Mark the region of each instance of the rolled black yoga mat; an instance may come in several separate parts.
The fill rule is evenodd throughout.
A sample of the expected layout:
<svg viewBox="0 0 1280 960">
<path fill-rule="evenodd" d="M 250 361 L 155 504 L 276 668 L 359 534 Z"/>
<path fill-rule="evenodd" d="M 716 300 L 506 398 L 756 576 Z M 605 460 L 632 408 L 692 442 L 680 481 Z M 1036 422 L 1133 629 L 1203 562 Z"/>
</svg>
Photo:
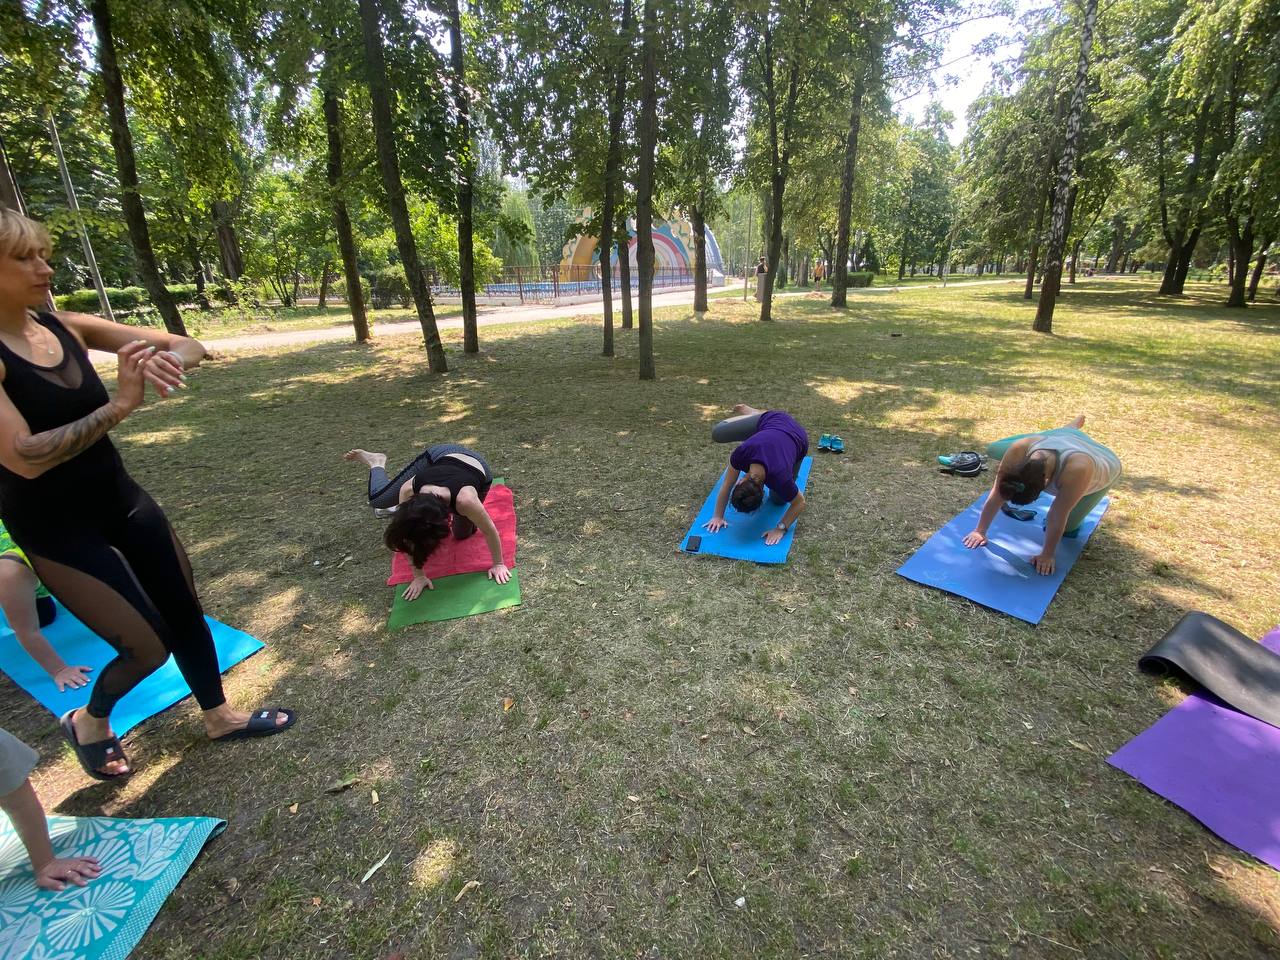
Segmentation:
<svg viewBox="0 0 1280 960">
<path fill-rule="evenodd" d="M 1280 657 L 1217 618 L 1202 612 L 1189 612 L 1155 645 L 1139 661 L 1139 668 L 1148 673 L 1164 675 L 1174 671 L 1184 674 L 1239 711 L 1280 729 Z"/>
</svg>

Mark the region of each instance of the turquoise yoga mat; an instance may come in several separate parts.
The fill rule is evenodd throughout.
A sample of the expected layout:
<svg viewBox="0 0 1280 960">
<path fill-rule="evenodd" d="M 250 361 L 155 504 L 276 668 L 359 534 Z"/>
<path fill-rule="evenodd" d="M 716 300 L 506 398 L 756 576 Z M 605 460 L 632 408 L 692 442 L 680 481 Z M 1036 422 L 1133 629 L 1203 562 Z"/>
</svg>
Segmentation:
<svg viewBox="0 0 1280 960">
<path fill-rule="evenodd" d="M 763 535 L 778 524 L 788 508 L 788 504 L 775 504 L 769 500 L 769 487 L 765 488 L 765 499 L 761 507 L 751 514 L 742 514 L 728 504 L 724 517 L 730 525 L 713 535 L 702 526 L 713 516 L 717 493 L 724 476 L 723 472 L 717 480 L 690 528 L 681 541 L 680 550 L 755 562 L 762 564 L 781 564 L 786 562 L 799 521 L 792 524 L 782 539 L 771 547 L 764 543 Z M 812 466 L 812 456 L 805 456 L 795 482 L 801 492 L 805 491 Z M 690 551 L 690 537 L 701 536 L 698 551 Z"/>
<path fill-rule="evenodd" d="M 41 631 L 67 665 L 91 665 L 90 685 L 60 693 L 52 680 L 21 646 L 0 613 L 0 669 L 58 718 L 68 710 L 86 705 L 89 699 L 92 683 L 102 668 L 116 656 L 113 649 L 59 604 L 57 618 Z M 190 695 L 190 690 L 171 656 L 162 666 L 121 699 L 111 716 L 112 729 L 121 737 L 134 727 Z M 263 648 L 264 644 L 250 635 L 206 616 L 217 650 L 220 670 L 224 672 Z"/>
<path fill-rule="evenodd" d="M 7 817 L 0 812 L 0 958 L 55 960 L 124 960 L 140 941 L 153 919 L 209 839 L 225 829 L 225 821 L 213 818 L 120 819 L 51 817 L 47 822 L 56 856 L 95 856 L 103 873 L 84 887 L 69 886 L 58 893 L 37 888 L 27 854 Z"/>
</svg>

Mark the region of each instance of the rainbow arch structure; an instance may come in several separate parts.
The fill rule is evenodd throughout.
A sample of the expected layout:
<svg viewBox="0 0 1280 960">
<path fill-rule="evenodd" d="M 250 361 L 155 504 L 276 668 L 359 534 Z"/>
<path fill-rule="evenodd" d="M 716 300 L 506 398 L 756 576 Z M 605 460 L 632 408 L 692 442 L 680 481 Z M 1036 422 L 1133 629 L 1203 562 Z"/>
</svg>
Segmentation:
<svg viewBox="0 0 1280 960">
<path fill-rule="evenodd" d="M 652 234 L 657 269 L 693 270 L 694 243 L 692 226 L 686 216 L 680 216 L 673 220 L 655 218 Z M 565 244 L 562 250 L 561 271 L 565 279 L 582 271 L 572 269 L 599 265 L 598 237 L 581 234 Z M 724 267 L 721 252 L 713 232 L 708 228 L 704 228 L 707 267 L 710 284 L 723 285 Z M 629 261 L 633 276 L 637 275 L 637 249 L 634 218 L 627 220 Z M 616 249 L 610 254 L 609 262 L 613 275 L 618 273 Z M 581 217 L 584 222 L 590 218 L 592 211 L 588 208 Z"/>
</svg>

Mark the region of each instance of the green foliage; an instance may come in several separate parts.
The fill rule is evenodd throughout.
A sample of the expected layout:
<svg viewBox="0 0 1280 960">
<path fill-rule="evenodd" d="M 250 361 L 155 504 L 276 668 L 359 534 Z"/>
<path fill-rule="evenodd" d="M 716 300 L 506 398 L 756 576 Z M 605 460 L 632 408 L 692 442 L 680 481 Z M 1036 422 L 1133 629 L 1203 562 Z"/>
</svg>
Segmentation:
<svg viewBox="0 0 1280 960">
<path fill-rule="evenodd" d="M 150 303 L 145 289 L 139 287 L 117 288 L 107 287 L 105 292 L 113 311 L 134 311 Z M 95 313 L 100 309 L 100 303 L 96 289 L 89 288 L 77 290 L 71 293 L 55 297 L 55 305 L 61 310 Z"/>
<path fill-rule="evenodd" d="M 385 267 L 375 272 L 371 278 L 369 294 L 371 305 L 377 309 L 384 309 L 394 305 L 407 308 L 412 302 L 412 296 L 407 280 L 403 264 L 396 263 Z"/>
<path fill-rule="evenodd" d="M 343 299 L 347 299 L 348 286 L 345 277 L 340 277 L 332 283 L 332 290 L 334 295 Z M 367 304 L 371 299 L 371 284 L 369 278 L 361 276 L 360 280 L 360 284 L 363 295 L 363 299 Z"/>
<path fill-rule="evenodd" d="M 847 273 L 848 280 L 847 287 L 856 288 L 870 287 L 874 280 L 875 274 L 871 271 L 859 271 Z"/>
</svg>

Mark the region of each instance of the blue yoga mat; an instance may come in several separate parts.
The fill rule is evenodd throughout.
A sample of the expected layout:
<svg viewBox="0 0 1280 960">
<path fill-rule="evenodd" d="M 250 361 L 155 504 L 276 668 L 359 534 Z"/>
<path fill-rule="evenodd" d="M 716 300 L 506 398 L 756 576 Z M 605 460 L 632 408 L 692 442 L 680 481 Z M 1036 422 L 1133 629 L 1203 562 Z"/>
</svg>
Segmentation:
<svg viewBox="0 0 1280 960">
<path fill-rule="evenodd" d="M 987 493 L 930 538 L 897 572 L 907 579 L 965 597 L 987 607 L 1037 625 L 1107 509 L 1110 498 L 1104 498 L 1087 516 L 1076 537 L 1064 537 L 1057 548 L 1055 572 L 1047 577 L 1039 575 L 1029 561 L 1043 550 L 1045 518 L 1054 497 L 1044 493 L 1026 509 L 1036 510 L 1035 518 L 1021 522 L 999 512 L 988 530 L 988 546 L 971 550 L 963 546 L 963 538 L 976 527 Z"/>
<path fill-rule="evenodd" d="M 786 562 L 798 523 L 793 523 L 781 540 L 772 547 L 766 545 L 762 539 L 765 532 L 778 524 L 789 505 L 771 503 L 768 497 L 769 489 L 765 487 L 765 501 L 758 510 L 750 514 L 739 513 L 731 504 L 727 506 L 725 516 L 730 526 L 714 534 L 702 527 L 713 516 L 717 492 L 725 474 L 722 473 L 681 543 L 681 550 L 687 550 L 690 536 L 702 536 L 699 553 L 769 564 L 780 564 Z M 805 457 L 795 482 L 802 493 L 805 489 L 812 465 L 812 457 Z"/>
<path fill-rule="evenodd" d="M 121 819 L 51 817 L 48 821 L 53 848 L 57 856 L 93 856 L 103 869 L 100 876 L 83 887 L 69 886 L 58 893 L 37 888 L 26 852 L 6 816 L 0 813 L 0 957 L 64 960 L 124 960 L 141 939 L 155 916 L 208 840 L 226 828 L 223 820 L 210 818 Z"/>
<path fill-rule="evenodd" d="M 0 614 L 0 669 L 56 716 L 87 704 L 92 686 L 102 667 L 115 657 L 115 650 L 59 604 L 57 618 L 41 631 L 67 665 L 91 665 L 90 685 L 59 693 L 56 684 L 20 645 L 4 618 Z M 111 715 L 112 728 L 120 737 L 149 717 L 156 715 L 189 695 L 190 691 L 171 656 L 162 666 L 121 699 Z M 206 616 L 214 638 L 221 672 L 225 671 L 263 648 L 264 644 L 248 634 Z"/>
</svg>

